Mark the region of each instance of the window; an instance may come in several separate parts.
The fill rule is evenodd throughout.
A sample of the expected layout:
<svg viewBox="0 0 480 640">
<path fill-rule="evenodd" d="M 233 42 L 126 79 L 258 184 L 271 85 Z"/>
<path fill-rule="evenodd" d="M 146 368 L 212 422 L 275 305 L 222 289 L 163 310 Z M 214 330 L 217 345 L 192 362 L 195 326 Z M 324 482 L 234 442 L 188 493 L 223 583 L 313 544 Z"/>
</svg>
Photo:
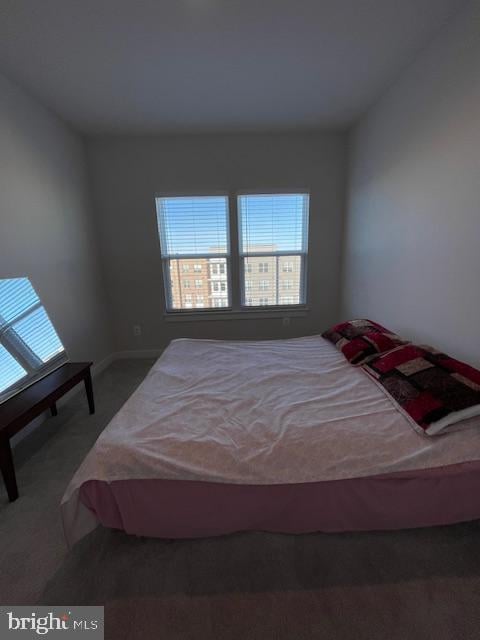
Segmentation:
<svg viewBox="0 0 480 640">
<path fill-rule="evenodd" d="M 306 267 L 309 196 L 305 193 L 241 195 L 237 197 L 237 207 L 230 211 L 228 196 L 156 197 L 157 218 L 165 285 L 167 311 L 179 311 L 192 306 L 192 301 L 185 298 L 184 292 L 193 286 L 204 294 L 201 301 L 197 300 L 195 307 L 206 310 L 220 306 L 239 310 L 245 307 L 299 305 L 306 303 Z M 230 222 L 238 224 L 238 245 L 230 254 Z M 240 273 L 233 283 L 230 270 L 232 255 L 240 263 L 235 265 L 234 274 Z M 195 281 L 182 279 L 181 275 L 194 271 Z"/>
<path fill-rule="evenodd" d="M 258 261 L 258 273 L 269 274 L 270 280 L 262 279 L 259 283 L 259 291 L 271 290 L 267 303 L 265 298 L 259 298 L 259 305 L 305 304 L 305 271 L 307 251 L 308 210 L 309 204 L 308 194 L 272 194 L 270 195 L 243 195 L 238 198 L 239 232 L 240 238 L 240 258 L 243 264 L 243 273 L 251 273 L 252 266 Z M 279 295 L 283 287 L 284 273 L 289 273 L 288 281 L 292 283 L 289 287 L 291 294 L 288 298 L 289 302 L 284 302 Z M 253 306 L 245 300 L 241 302 L 246 306 Z M 294 273 L 295 279 L 291 278 Z"/>
<path fill-rule="evenodd" d="M 64 348 L 38 296 L 27 278 L 0 279 L 0 402 L 2 402 L 67 360 Z"/>
<path fill-rule="evenodd" d="M 225 264 L 222 264 L 215 263 L 211 264 L 211 271 L 212 275 L 224 275 L 225 273 Z"/>
<path fill-rule="evenodd" d="M 196 196 L 194 197 L 160 197 L 156 199 L 158 228 L 159 232 L 164 274 L 169 272 L 175 286 L 169 286 L 169 280 L 165 276 L 166 290 L 166 309 L 171 311 L 185 309 L 182 299 L 182 285 L 180 275 L 185 264 L 193 263 L 193 270 L 196 276 L 195 287 L 210 291 L 208 264 L 212 261 L 223 266 L 228 276 L 230 258 L 228 232 L 228 198 L 224 196 Z M 205 297 L 205 309 L 211 306 L 209 297 Z M 231 297 L 227 289 L 227 300 Z M 176 286 L 177 281 L 180 286 Z"/>
</svg>

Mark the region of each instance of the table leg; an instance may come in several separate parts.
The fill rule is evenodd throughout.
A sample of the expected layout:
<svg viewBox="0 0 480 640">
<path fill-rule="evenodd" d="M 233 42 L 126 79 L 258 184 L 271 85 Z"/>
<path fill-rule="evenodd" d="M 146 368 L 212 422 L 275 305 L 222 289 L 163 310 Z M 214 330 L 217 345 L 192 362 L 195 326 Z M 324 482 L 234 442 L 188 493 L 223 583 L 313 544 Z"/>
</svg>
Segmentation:
<svg viewBox="0 0 480 640">
<path fill-rule="evenodd" d="M 12 502 L 18 498 L 18 491 L 12 454 L 9 439 L 0 441 L 0 468 L 6 488 L 9 500 Z"/>
<path fill-rule="evenodd" d="M 91 373 L 89 369 L 85 376 L 84 380 L 86 393 L 88 402 L 89 410 L 90 414 L 95 414 L 95 407 L 92 382 Z"/>
<path fill-rule="evenodd" d="M 52 404 L 50 408 L 51 414 L 54 417 L 58 415 L 58 412 L 57 407 L 55 402 L 54 404 Z"/>
</svg>

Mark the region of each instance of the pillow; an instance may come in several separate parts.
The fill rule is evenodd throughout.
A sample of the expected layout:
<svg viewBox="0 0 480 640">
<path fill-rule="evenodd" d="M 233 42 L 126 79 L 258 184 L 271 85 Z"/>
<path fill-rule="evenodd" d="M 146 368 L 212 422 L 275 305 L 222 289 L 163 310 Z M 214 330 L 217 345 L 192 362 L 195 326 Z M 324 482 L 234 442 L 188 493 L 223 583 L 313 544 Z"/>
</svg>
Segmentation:
<svg viewBox="0 0 480 640">
<path fill-rule="evenodd" d="M 439 434 L 449 426 L 470 418 L 480 415 L 480 371 L 430 347 L 425 346 L 421 347 L 410 344 L 400 347 L 372 359 L 363 367 L 397 404 L 417 431 L 429 436 Z"/>
<path fill-rule="evenodd" d="M 407 342 L 397 335 L 390 332 L 385 328 L 378 324 L 368 319 L 360 319 L 338 324 L 328 330 L 321 336 L 333 343 L 344 355 L 351 364 L 358 365 L 365 363 L 370 358 L 387 351 Z"/>
</svg>

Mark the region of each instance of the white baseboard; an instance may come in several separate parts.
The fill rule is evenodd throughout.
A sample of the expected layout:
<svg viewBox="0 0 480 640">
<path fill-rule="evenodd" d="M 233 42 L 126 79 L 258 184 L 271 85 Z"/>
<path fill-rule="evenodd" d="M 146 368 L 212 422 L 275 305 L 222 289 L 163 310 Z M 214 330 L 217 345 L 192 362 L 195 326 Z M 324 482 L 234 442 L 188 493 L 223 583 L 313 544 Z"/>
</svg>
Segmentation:
<svg viewBox="0 0 480 640">
<path fill-rule="evenodd" d="M 92 374 L 92 377 L 95 377 L 104 371 L 116 358 L 115 353 L 111 353 L 98 363 L 94 363 L 91 370 Z"/>
<path fill-rule="evenodd" d="M 132 350 L 122 351 L 116 352 L 112 354 L 113 360 L 122 359 L 127 359 L 158 358 L 162 353 L 164 349 L 160 349 L 137 350 Z"/>
</svg>

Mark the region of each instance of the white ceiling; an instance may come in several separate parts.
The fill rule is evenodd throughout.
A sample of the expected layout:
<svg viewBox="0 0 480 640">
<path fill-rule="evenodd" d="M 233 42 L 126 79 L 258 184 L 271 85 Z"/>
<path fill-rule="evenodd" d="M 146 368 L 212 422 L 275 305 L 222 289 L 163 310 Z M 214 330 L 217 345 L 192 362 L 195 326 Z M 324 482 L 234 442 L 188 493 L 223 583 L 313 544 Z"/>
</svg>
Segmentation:
<svg viewBox="0 0 480 640">
<path fill-rule="evenodd" d="M 344 126 L 356 119 L 462 4 L 464 0 L 0 0 L 0 68 L 83 132 L 173 132 L 265 130 Z"/>
</svg>

